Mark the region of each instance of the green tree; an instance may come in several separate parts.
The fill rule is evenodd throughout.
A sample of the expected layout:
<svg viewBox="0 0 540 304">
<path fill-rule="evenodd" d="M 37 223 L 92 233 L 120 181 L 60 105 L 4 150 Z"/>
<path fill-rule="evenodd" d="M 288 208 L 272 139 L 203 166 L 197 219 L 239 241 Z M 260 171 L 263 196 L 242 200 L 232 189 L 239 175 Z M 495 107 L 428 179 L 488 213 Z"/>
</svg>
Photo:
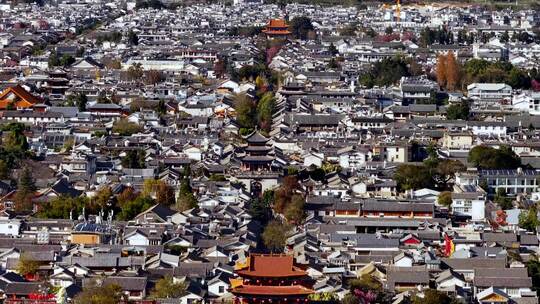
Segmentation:
<svg viewBox="0 0 540 304">
<path fill-rule="evenodd" d="M 108 91 L 102 90 L 100 91 L 99 91 L 97 99 L 96 98 L 97 103 L 108 104 L 112 103 L 112 102 L 111 98 L 108 97 L 107 92 Z"/>
<path fill-rule="evenodd" d="M 507 43 L 509 41 L 510 37 L 508 31 L 505 31 L 500 37 L 500 42 L 505 43 Z"/>
<path fill-rule="evenodd" d="M 23 123 L 14 122 L 16 123 L 10 123 L 6 126 L 1 129 L 5 132 L 7 132 L 7 136 L 5 136 L 2 142 L 2 147 L 8 152 L 12 152 L 18 154 L 24 153 L 28 150 L 29 146 L 25 135 L 24 134 L 26 127 Z"/>
<path fill-rule="evenodd" d="M 450 207 L 452 203 L 452 192 L 448 191 L 445 191 L 440 193 L 437 200 L 438 204 L 446 207 Z"/>
<path fill-rule="evenodd" d="M 31 192 L 35 192 L 37 189 L 31 170 L 28 168 L 24 168 L 21 173 L 21 176 L 19 177 L 18 190 L 22 191 Z"/>
<path fill-rule="evenodd" d="M 177 210 L 179 211 L 183 211 L 198 207 L 198 204 L 197 200 L 192 191 L 192 189 L 190 185 L 189 178 L 188 180 L 187 178 L 182 181 L 180 186 L 179 195 L 176 205 Z"/>
<path fill-rule="evenodd" d="M 86 106 L 88 102 L 88 100 L 87 96 L 83 93 L 78 93 L 76 99 L 75 104 L 80 112 L 82 112 L 86 111 Z"/>
<path fill-rule="evenodd" d="M 347 293 L 344 297 L 341 302 L 341 304 L 361 304 L 359 299 L 351 293 Z"/>
<path fill-rule="evenodd" d="M 130 30 L 127 36 L 128 44 L 133 45 L 138 45 L 138 41 L 139 41 L 137 34 L 132 30 Z"/>
<path fill-rule="evenodd" d="M 314 27 L 313 26 L 310 18 L 303 16 L 299 16 L 301 17 L 294 17 L 291 21 L 289 27 L 290 30 L 292 34 L 296 39 L 307 40 L 310 32 L 314 31 Z"/>
<path fill-rule="evenodd" d="M 122 136 L 130 136 L 143 130 L 143 128 L 139 125 L 137 123 L 131 122 L 124 118 L 117 120 L 113 125 L 112 132 L 117 133 Z"/>
<path fill-rule="evenodd" d="M 261 198 L 255 198 L 250 202 L 248 210 L 248 213 L 252 216 L 253 220 L 259 221 L 262 225 L 266 225 L 268 222 L 272 217 L 272 210 L 270 206 L 269 202 Z"/>
<path fill-rule="evenodd" d="M 338 297 L 336 293 L 332 292 L 317 292 L 319 293 L 315 293 L 308 296 L 308 299 L 314 301 L 329 301 L 336 302 L 338 301 Z"/>
<path fill-rule="evenodd" d="M 69 106 L 76 106 L 80 112 L 82 112 L 86 111 L 86 106 L 88 102 L 88 98 L 85 94 L 81 92 L 81 93 L 72 94 L 66 97 L 66 101 L 64 105 Z"/>
<path fill-rule="evenodd" d="M 400 80 L 404 76 L 410 76 L 409 64 L 404 58 L 400 57 L 393 57 L 384 59 L 373 64 L 367 72 L 363 73 L 359 76 L 359 80 L 360 84 L 369 88 L 373 87 L 374 85 L 381 86 L 386 86 L 391 85 L 395 83 Z"/>
<path fill-rule="evenodd" d="M 430 172 L 426 167 L 422 165 L 417 165 L 405 164 L 399 166 L 396 171 L 394 175 L 394 180 L 398 183 L 398 188 L 402 190 L 406 190 L 426 188 L 433 188 L 434 186 L 432 176 Z"/>
<path fill-rule="evenodd" d="M 340 53 L 339 52 L 338 50 L 333 43 L 331 43 L 328 48 L 328 51 L 334 56 Z"/>
<path fill-rule="evenodd" d="M 437 290 L 433 289 L 429 289 L 424 291 L 424 297 L 414 296 L 412 299 L 412 304 L 451 304 L 452 302 L 452 298 L 451 298 L 446 294 Z"/>
<path fill-rule="evenodd" d="M 165 100 L 161 99 L 158 102 L 157 106 L 156 106 L 155 110 L 158 114 L 162 115 L 166 114 L 166 111 L 167 109 Z"/>
<path fill-rule="evenodd" d="M 444 159 L 442 160 L 437 160 L 436 167 L 435 171 L 432 176 L 435 182 L 437 187 L 443 189 L 450 189 L 451 187 L 450 182 L 454 179 L 456 172 L 462 172 L 466 170 L 466 166 L 459 160 Z"/>
<path fill-rule="evenodd" d="M 521 166 L 521 161 L 519 157 L 514 153 L 510 147 L 506 146 L 502 146 L 498 149 L 482 145 L 476 146 L 469 151 L 468 161 L 476 167 L 486 169 L 513 169 L 517 168 Z"/>
<path fill-rule="evenodd" d="M 69 66 L 75 62 L 75 58 L 70 55 L 66 54 L 64 54 L 60 59 L 59 63 L 60 65 L 65 67 Z"/>
<path fill-rule="evenodd" d="M 11 176 L 11 169 L 7 162 L 5 160 L 1 159 L 0 160 L 0 180 L 5 180 L 10 178 Z"/>
<path fill-rule="evenodd" d="M 419 41 L 421 46 L 423 47 L 427 47 L 435 42 L 435 33 L 431 28 L 427 27 L 420 32 L 420 36 Z"/>
<path fill-rule="evenodd" d="M 84 207 L 88 213 L 92 213 L 99 210 L 99 208 L 86 208 L 90 206 L 88 199 L 84 197 L 79 197 L 59 196 L 47 202 L 37 215 L 41 218 L 54 219 L 69 219 L 71 215 L 76 220 L 76 216 L 81 214 Z"/>
<path fill-rule="evenodd" d="M 21 212 L 25 212 L 33 210 L 33 205 L 32 200 L 35 195 L 35 192 L 37 189 L 31 170 L 28 168 L 24 168 L 21 173 L 19 180 L 16 194 L 14 200 L 15 210 Z"/>
<path fill-rule="evenodd" d="M 533 289 L 534 290 L 536 291 L 537 295 L 540 295 L 540 263 L 538 259 L 538 257 L 533 257 L 526 262 L 526 264 L 528 272 L 528 276 L 531 277 L 532 281 Z"/>
<path fill-rule="evenodd" d="M 236 113 L 236 118 L 241 127 L 251 129 L 255 127 L 255 120 L 256 110 L 255 105 L 251 99 L 245 94 L 239 94 L 235 96 L 235 100 L 234 105 Z"/>
<path fill-rule="evenodd" d="M 291 223 L 297 224 L 301 224 L 301 223 L 305 217 L 304 206 L 305 202 L 304 198 L 300 195 L 298 194 L 294 194 L 291 198 L 291 202 L 285 207 L 284 214 L 285 218 Z"/>
<path fill-rule="evenodd" d="M 268 223 L 263 232 L 262 237 L 264 243 L 267 249 L 273 252 L 282 252 L 286 244 L 287 237 L 288 231 L 289 233 L 290 228 L 287 224 L 282 222 L 278 220 L 273 220 Z"/>
<path fill-rule="evenodd" d="M 83 57 L 85 55 L 85 51 L 86 51 L 84 47 L 83 48 L 82 46 L 78 48 L 76 53 L 76 57 Z"/>
<path fill-rule="evenodd" d="M 161 181 L 157 179 L 145 179 L 143 183 L 142 195 L 145 196 L 155 196 L 157 192 L 157 187 L 160 182 L 161 184 Z"/>
<path fill-rule="evenodd" d="M 387 300 L 388 293 L 384 292 L 381 282 L 374 277 L 368 274 L 363 274 L 360 278 L 356 279 L 349 280 L 349 284 L 350 294 L 354 294 L 361 303 L 369 302 L 370 303 L 387 303 L 392 302 Z"/>
<path fill-rule="evenodd" d="M 136 2 L 136 9 L 147 8 L 162 9 L 165 7 L 163 3 L 159 0 L 141 0 Z"/>
<path fill-rule="evenodd" d="M 494 202 L 498 205 L 504 210 L 512 209 L 513 207 L 513 202 L 512 198 L 509 198 L 503 188 L 498 188 L 495 195 L 494 200 Z"/>
<path fill-rule="evenodd" d="M 28 255 L 24 253 L 21 255 L 17 264 L 17 272 L 23 276 L 32 275 L 36 274 L 38 272 L 40 264 L 39 262 L 33 259 Z"/>
<path fill-rule="evenodd" d="M 259 127 L 266 132 L 270 132 L 272 124 L 272 116 L 274 111 L 275 101 L 273 94 L 270 92 L 266 92 L 261 98 L 258 103 L 256 111 L 257 113 L 257 119 Z"/>
<path fill-rule="evenodd" d="M 382 291 L 382 286 L 381 282 L 380 282 L 372 276 L 368 274 L 363 274 L 360 278 L 356 279 L 349 280 L 350 290 L 353 291 L 357 289 L 364 291 L 371 291 L 378 292 Z"/>
<path fill-rule="evenodd" d="M 121 159 L 121 163 L 124 168 L 128 168 L 139 169 L 146 168 L 145 158 L 146 154 L 143 150 L 131 150 L 127 151 L 125 156 Z"/>
<path fill-rule="evenodd" d="M 255 79 L 260 76 L 264 76 L 268 78 L 269 75 L 270 77 L 270 72 L 267 67 L 263 64 L 257 64 L 253 65 L 246 65 L 241 68 L 238 72 L 238 77 L 240 80 L 247 79 L 251 79 L 251 80 Z"/>
<path fill-rule="evenodd" d="M 452 120 L 467 120 L 469 116 L 470 110 L 470 108 L 468 102 L 464 101 L 459 103 L 450 105 L 447 109 L 447 119 Z"/>
<path fill-rule="evenodd" d="M 338 69 L 340 66 L 338 62 L 337 62 L 335 58 L 331 58 L 329 61 L 328 66 L 327 64 L 328 69 L 333 69 L 331 70 Z"/>
<path fill-rule="evenodd" d="M 183 296 L 186 292 L 186 284 L 179 282 L 176 284 L 171 276 L 166 276 L 156 282 L 155 286 L 151 293 L 150 297 L 155 299 L 174 298 L 179 298 Z"/>
<path fill-rule="evenodd" d="M 48 58 L 48 67 L 51 68 L 55 67 L 60 65 L 60 61 L 58 55 L 54 50 L 53 52 L 51 52 Z"/>
<path fill-rule="evenodd" d="M 532 206 L 527 212 L 522 212 L 519 216 L 519 227 L 520 227 L 527 230 L 528 231 L 536 232 L 537 230 L 537 226 L 539 225 L 538 212 L 536 206 Z"/>
<path fill-rule="evenodd" d="M 135 200 L 124 203 L 118 217 L 121 220 L 132 220 L 135 216 L 144 211 L 155 205 L 155 201 L 151 197 L 145 196 L 138 196 Z"/>
<path fill-rule="evenodd" d="M 464 64 L 463 73 L 463 85 L 467 85 L 474 82 L 503 82 L 509 84 L 515 89 L 526 89 L 530 88 L 532 79 L 528 72 L 512 65 L 511 63 L 502 61 L 492 62 L 480 59 L 471 59 Z"/>
<path fill-rule="evenodd" d="M 209 181 L 219 182 L 223 182 L 227 181 L 227 178 L 222 174 L 211 174 L 209 177 Z"/>
<path fill-rule="evenodd" d="M 508 74 L 507 74 L 505 82 L 513 88 L 525 89 L 529 89 L 531 86 L 531 82 L 532 80 L 527 71 L 514 67 L 512 67 Z"/>
<path fill-rule="evenodd" d="M 139 63 L 135 63 L 128 68 L 127 73 L 128 80 L 135 81 L 141 80 L 144 75 L 144 71 L 142 65 Z"/>
<path fill-rule="evenodd" d="M 104 285 L 100 284 L 96 281 L 87 286 L 84 287 L 83 291 L 78 294 L 73 300 L 74 304 L 116 304 L 120 302 L 123 297 L 123 293 L 122 288 L 118 285 L 114 284 L 110 284 Z"/>
<path fill-rule="evenodd" d="M 110 187 L 106 186 L 100 188 L 92 198 L 91 200 L 91 204 L 95 206 L 96 209 L 107 209 L 111 204 L 111 198 L 113 197 L 113 193 Z"/>
</svg>

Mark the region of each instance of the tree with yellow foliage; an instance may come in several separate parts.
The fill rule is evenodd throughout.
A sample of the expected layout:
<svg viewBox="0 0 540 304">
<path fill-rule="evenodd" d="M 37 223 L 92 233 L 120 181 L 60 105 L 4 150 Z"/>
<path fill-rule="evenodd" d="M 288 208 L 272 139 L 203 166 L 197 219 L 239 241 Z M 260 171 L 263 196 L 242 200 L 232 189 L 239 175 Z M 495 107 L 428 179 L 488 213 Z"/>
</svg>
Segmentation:
<svg viewBox="0 0 540 304">
<path fill-rule="evenodd" d="M 447 71 L 446 60 L 447 62 L 446 56 L 441 54 L 437 57 L 436 74 L 437 82 L 441 87 L 445 87 L 445 86 L 447 82 Z"/>
<path fill-rule="evenodd" d="M 459 65 L 453 52 L 451 51 L 447 54 L 446 59 L 446 88 L 451 91 L 455 90 L 459 82 Z"/>
</svg>

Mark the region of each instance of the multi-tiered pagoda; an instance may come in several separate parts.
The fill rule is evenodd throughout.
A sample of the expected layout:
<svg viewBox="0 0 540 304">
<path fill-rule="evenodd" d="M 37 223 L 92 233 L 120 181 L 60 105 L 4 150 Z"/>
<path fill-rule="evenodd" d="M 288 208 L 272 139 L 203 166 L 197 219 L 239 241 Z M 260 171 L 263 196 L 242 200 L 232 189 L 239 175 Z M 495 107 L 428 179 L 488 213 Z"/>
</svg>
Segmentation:
<svg viewBox="0 0 540 304">
<path fill-rule="evenodd" d="M 312 289 L 313 281 L 308 277 L 306 272 L 300 268 L 294 265 L 294 258 L 290 255 L 270 255 L 252 254 L 244 265 L 237 265 L 236 272 L 239 278 L 231 279 L 231 292 L 235 297 L 236 303 L 304 303 L 308 301 L 308 296 L 314 292 Z"/>
<path fill-rule="evenodd" d="M 249 135 L 246 139 L 248 146 L 244 149 L 245 155 L 241 160 L 242 166 L 242 170 L 247 171 L 254 171 L 271 170 L 271 165 L 275 158 L 272 145 L 269 144 L 269 139 L 256 131 Z"/>
<path fill-rule="evenodd" d="M 289 31 L 289 27 L 286 23 L 285 20 L 279 19 L 271 19 L 268 23 L 265 28 L 262 32 L 265 33 L 268 38 L 287 38 L 292 33 Z"/>
</svg>

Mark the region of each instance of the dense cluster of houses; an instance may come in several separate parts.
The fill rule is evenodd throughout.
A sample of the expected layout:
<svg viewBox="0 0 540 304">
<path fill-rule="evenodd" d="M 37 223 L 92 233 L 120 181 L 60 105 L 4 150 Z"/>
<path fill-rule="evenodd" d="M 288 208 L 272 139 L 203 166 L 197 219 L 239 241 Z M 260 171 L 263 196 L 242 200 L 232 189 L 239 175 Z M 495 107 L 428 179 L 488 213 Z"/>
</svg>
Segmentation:
<svg viewBox="0 0 540 304">
<path fill-rule="evenodd" d="M 331 293 L 333 302 L 344 299 L 350 292 L 350 280 L 369 277 L 378 281 L 393 303 L 407 303 L 433 289 L 464 303 L 538 303 L 539 274 L 531 272 L 540 249 L 536 228 L 522 225 L 540 198 L 540 91 L 513 88 L 508 83 L 471 83 L 458 92 L 445 92 L 433 78 L 438 55 L 452 51 L 462 63 L 472 59 L 503 61 L 525 70 L 540 68 L 540 43 L 536 43 L 540 18 L 538 10 L 488 10 L 480 6 L 427 5 L 350 7 L 289 4 L 285 6 L 245 0 L 224 4 L 195 4 L 173 8 L 142 8 L 134 1 L 52 1 L 43 5 L 18 3 L 0 4 L 0 118 L 2 147 L 14 140 L 7 126 L 23 123 L 27 149 L 0 182 L 0 297 L 7 303 L 68 303 L 96 282 L 120 285 L 125 300 L 135 303 L 259 303 L 264 295 L 281 304 Z M 111 209 L 93 213 L 73 207 L 63 219 L 40 216 L 49 202 L 63 198 L 92 200 L 108 188 L 111 202 L 128 192 L 142 193 L 148 180 L 158 180 L 174 190 L 175 199 L 179 197 L 186 182 L 197 203 L 193 209 L 154 203 L 121 220 Z M 250 207 L 268 192 L 279 189 L 287 175 L 295 175 L 299 186 L 295 191 L 305 199 L 303 220 L 290 228 L 280 257 L 253 254 L 265 250 L 261 235 L 265 229 Z M 442 204 L 443 189 L 432 187 L 404 187 L 394 174 L 403 165 L 421 165 L 433 148 L 437 159 L 459 161 L 464 167 L 448 177 L 450 204 Z M 279 76 L 271 88 L 274 100 L 269 125 L 246 128 L 239 119 L 238 96 L 258 101 L 262 78 L 245 71 L 261 65 Z M 377 62 L 396 57 L 414 58 L 424 75 L 405 76 L 390 86 L 368 88 L 358 83 L 359 76 Z M 379 37 L 390 37 L 389 28 L 417 37 L 425 27 L 477 34 L 477 40 L 421 46 L 417 39 L 397 36 L 388 41 L 359 32 L 368 27 Z M 495 148 L 508 147 L 522 162 L 518 168 L 479 168 L 468 156 L 475 146 Z M 165 277 L 184 284 L 185 291 L 173 300 L 150 297 L 158 281 Z M 295 40 L 286 23 L 296 17 L 310 18 L 312 40 Z M 21 176 L 30 172 L 35 183 L 28 210 L 18 210 Z M 450 106 L 467 103 L 469 119 L 456 119 L 448 114 Z M 265 289 L 261 286 L 282 275 L 295 286 Z M 271 48 L 271 35 L 289 39 L 278 48 Z M 532 41 L 504 40 L 503 34 L 517 37 L 525 33 Z M 23 273 L 21 263 L 38 263 L 33 273 Z M 433 95 L 446 95 L 445 103 L 432 103 Z M 297 277 L 310 282 L 309 288 L 297 286 Z M 136 154 L 138 165 L 125 161 Z M 498 203 L 503 193 L 510 206 Z"/>
</svg>

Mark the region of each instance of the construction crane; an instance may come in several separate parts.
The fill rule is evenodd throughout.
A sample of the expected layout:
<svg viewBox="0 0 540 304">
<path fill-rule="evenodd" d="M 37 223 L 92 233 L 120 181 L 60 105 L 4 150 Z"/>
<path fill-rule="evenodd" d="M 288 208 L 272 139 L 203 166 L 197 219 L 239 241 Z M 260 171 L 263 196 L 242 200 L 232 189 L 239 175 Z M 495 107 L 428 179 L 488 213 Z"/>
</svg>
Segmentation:
<svg viewBox="0 0 540 304">
<path fill-rule="evenodd" d="M 401 6 L 400 0 L 396 0 L 396 20 L 399 24 L 400 20 Z"/>
</svg>

